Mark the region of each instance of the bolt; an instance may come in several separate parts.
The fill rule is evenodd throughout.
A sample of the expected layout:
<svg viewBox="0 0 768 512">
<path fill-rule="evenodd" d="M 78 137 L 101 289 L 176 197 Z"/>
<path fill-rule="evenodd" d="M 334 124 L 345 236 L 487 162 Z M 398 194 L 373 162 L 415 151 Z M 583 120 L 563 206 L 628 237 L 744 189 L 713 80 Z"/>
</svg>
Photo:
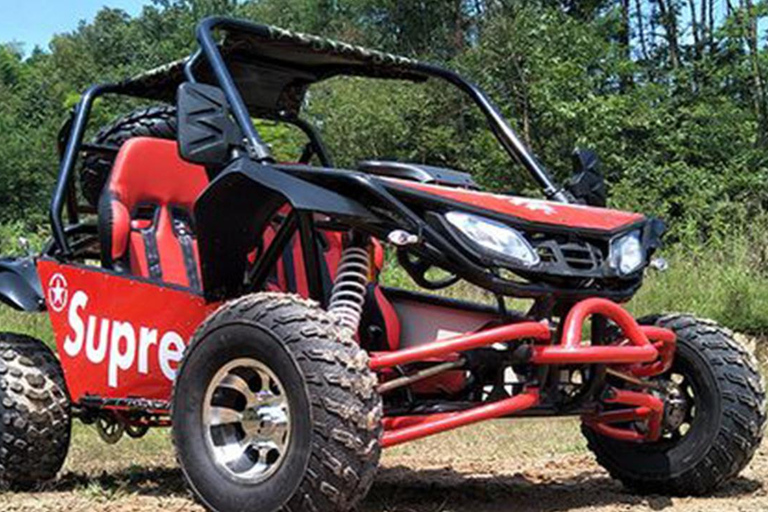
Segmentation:
<svg viewBox="0 0 768 512">
<path fill-rule="evenodd" d="M 398 230 L 391 231 L 388 235 L 388 241 L 397 246 L 400 247 L 408 245 L 412 245 L 418 243 L 419 237 L 416 235 L 403 230 Z"/>
</svg>

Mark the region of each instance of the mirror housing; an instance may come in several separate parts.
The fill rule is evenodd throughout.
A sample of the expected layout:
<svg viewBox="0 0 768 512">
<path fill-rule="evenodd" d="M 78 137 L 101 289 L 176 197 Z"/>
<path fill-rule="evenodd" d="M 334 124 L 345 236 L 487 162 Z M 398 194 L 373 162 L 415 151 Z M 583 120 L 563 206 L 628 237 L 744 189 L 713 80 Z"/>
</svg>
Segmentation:
<svg viewBox="0 0 768 512">
<path fill-rule="evenodd" d="M 599 158 L 594 151 L 586 149 L 576 148 L 573 153 L 573 174 L 566 187 L 579 203 L 586 204 L 591 206 L 604 207 L 607 205 L 607 191 L 604 178 L 600 170 L 600 163 Z"/>
<path fill-rule="evenodd" d="M 185 82 L 179 86 L 177 97 L 177 112 L 178 120 L 177 139 L 181 158 L 188 162 L 208 166 L 225 165 L 230 159 L 232 147 L 241 146 L 243 138 L 242 133 L 231 117 L 229 104 L 223 91 L 219 88 L 204 84 Z"/>
</svg>

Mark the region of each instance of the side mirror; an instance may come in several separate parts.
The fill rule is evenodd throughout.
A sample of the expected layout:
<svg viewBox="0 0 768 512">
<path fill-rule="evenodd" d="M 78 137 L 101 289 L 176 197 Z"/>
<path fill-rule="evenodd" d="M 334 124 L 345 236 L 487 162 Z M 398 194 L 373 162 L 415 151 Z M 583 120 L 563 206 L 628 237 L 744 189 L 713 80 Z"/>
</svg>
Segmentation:
<svg viewBox="0 0 768 512">
<path fill-rule="evenodd" d="M 576 148 L 573 154 L 573 165 L 574 171 L 572 176 L 567 185 L 567 188 L 576 199 L 583 204 L 601 207 L 605 207 L 607 203 L 607 192 L 604 178 L 600 170 L 600 163 L 597 154 L 591 150 Z"/>
<path fill-rule="evenodd" d="M 177 112 L 178 120 L 177 139 L 181 158 L 188 162 L 208 166 L 223 165 L 230 160 L 230 149 L 241 144 L 242 136 L 240 129 L 231 118 L 229 104 L 222 89 L 208 85 L 186 82 L 179 86 L 177 97 Z"/>
</svg>

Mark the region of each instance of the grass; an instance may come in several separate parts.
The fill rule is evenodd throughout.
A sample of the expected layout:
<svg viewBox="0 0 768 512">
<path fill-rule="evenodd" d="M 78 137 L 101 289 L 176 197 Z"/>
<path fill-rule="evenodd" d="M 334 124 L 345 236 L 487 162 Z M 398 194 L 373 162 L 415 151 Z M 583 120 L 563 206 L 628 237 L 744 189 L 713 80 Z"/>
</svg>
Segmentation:
<svg viewBox="0 0 768 512">
<path fill-rule="evenodd" d="M 670 268 L 665 272 L 648 271 L 644 285 L 629 305 L 630 310 L 638 316 L 663 312 L 691 312 L 701 317 L 711 318 L 736 331 L 761 336 L 768 334 L 768 264 L 765 260 L 768 245 L 755 244 L 744 238 L 738 238 L 716 249 L 704 246 L 695 250 L 677 247 L 666 252 Z"/>
<path fill-rule="evenodd" d="M 8 332 L 26 334 L 41 340 L 48 344 L 51 348 L 55 347 L 54 339 L 51 325 L 47 314 L 36 314 L 19 312 L 0 304 L 0 332 Z"/>
</svg>

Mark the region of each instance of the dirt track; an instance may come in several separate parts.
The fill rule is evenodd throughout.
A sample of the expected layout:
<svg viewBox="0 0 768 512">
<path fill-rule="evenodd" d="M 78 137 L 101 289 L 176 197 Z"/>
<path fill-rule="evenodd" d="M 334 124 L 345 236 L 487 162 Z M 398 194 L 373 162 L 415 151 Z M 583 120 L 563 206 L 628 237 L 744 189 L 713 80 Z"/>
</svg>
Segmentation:
<svg viewBox="0 0 768 512">
<path fill-rule="evenodd" d="M 362 507 L 362 511 L 419 512 L 585 511 L 668 510 L 720 512 L 768 510 L 768 493 L 763 486 L 768 480 L 768 442 L 764 444 L 752 464 L 738 479 L 709 498 L 670 499 L 665 497 L 632 495 L 607 476 L 584 450 L 576 425 L 569 421 L 531 421 L 519 424 L 499 423 L 442 436 L 387 453 L 374 488 Z M 49 489 L 33 494 L 0 494 L 0 510 L 5 512 L 34 511 L 85 512 L 90 511 L 150 512 L 155 510 L 178 511 L 203 510 L 190 501 L 164 434 L 155 434 L 142 442 L 122 441 L 116 448 L 97 444 L 92 433 L 79 429 L 64 476 Z"/>
</svg>

